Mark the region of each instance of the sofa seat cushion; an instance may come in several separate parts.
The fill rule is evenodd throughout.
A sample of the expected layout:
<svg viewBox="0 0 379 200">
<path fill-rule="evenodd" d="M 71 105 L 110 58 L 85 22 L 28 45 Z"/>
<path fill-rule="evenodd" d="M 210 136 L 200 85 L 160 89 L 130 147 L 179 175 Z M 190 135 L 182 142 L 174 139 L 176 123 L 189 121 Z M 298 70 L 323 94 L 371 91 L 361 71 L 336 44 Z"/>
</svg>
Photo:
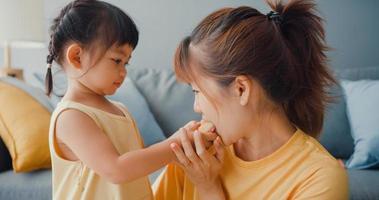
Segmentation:
<svg viewBox="0 0 379 200">
<path fill-rule="evenodd" d="M 377 200 L 379 197 L 379 171 L 377 170 L 355 170 L 352 169 L 348 170 L 349 181 L 350 199 L 353 200 Z"/>
<path fill-rule="evenodd" d="M 12 200 L 52 200 L 52 181 L 51 170 L 39 170 L 31 172 L 25 173 L 15 173 L 10 170 L 0 173 L 0 199 L 3 200 L 11 199 Z M 149 175 L 150 182 L 153 183 L 156 179 L 162 172 L 165 168 L 162 168 Z"/>
<path fill-rule="evenodd" d="M 51 181 L 51 170 L 41 170 L 25 173 L 15 173 L 11 170 L 0 173 L 0 199 L 25 200 L 25 199 L 32 200 L 48 200 L 52 199 L 51 190 L 52 192 Z"/>
</svg>

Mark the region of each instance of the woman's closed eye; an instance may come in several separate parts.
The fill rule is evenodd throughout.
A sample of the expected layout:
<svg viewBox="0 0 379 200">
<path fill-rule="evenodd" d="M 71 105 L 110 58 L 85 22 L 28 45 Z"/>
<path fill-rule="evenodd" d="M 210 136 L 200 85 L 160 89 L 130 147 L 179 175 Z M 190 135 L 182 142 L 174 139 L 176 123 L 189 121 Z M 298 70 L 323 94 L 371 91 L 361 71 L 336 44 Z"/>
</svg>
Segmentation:
<svg viewBox="0 0 379 200">
<path fill-rule="evenodd" d="M 194 89 L 192 90 L 195 95 L 196 95 L 200 92 L 199 91 Z"/>
</svg>

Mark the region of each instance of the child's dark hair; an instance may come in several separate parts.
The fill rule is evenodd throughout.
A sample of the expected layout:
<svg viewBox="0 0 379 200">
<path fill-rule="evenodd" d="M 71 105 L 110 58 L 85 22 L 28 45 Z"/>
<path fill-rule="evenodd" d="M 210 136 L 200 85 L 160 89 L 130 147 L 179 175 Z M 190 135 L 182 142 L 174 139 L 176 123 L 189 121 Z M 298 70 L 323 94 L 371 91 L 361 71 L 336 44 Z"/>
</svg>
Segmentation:
<svg viewBox="0 0 379 200">
<path fill-rule="evenodd" d="M 58 16 L 53 21 L 53 23 L 50 29 L 49 55 L 47 57 L 48 70 L 45 82 L 47 95 L 51 94 L 53 86 L 52 80 L 51 63 L 54 61 L 61 65 L 62 63 L 64 55 L 63 56 L 65 46 L 70 42 L 77 42 L 84 48 L 88 49 L 91 51 L 95 49 L 94 43 L 98 44 L 96 50 L 100 49 L 103 53 L 113 45 L 115 44 L 120 45 L 128 44 L 134 49 L 138 42 L 138 38 L 139 34 L 136 26 L 132 19 L 120 9 L 106 2 L 94 0 L 77 0 L 70 3 L 63 8 Z"/>
<path fill-rule="evenodd" d="M 190 63 L 190 59 L 196 59 L 200 71 L 213 78 L 222 86 L 228 86 L 239 75 L 247 75 L 259 82 L 270 99 L 278 105 L 282 106 L 289 120 L 298 127 L 313 137 L 317 137 L 321 131 L 323 123 L 324 109 L 329 99 L 326 86 L 334 84 L 335 80 L 327 68 L 327 58 L 324 51 L 328 50 L 325 40 L 325 34 L 321 18 L 317 15 L 315 3 L 311 0 L 290 0 L 285 6 L 279 1 L 267 1 L 273 11 L 265 15 L 253 8 L 248 7 L 226 8 L 216 11 L 205 18 L 194 30 L 191 35 L 184 39 L 178 47 L 175 57 L 175 71 L 179 79 L 187 82 L 196 81 L 195 71 Z M 191 56 L 190 44 L 197 47 L 202 52 L 199 58 Z"/>
</svg>

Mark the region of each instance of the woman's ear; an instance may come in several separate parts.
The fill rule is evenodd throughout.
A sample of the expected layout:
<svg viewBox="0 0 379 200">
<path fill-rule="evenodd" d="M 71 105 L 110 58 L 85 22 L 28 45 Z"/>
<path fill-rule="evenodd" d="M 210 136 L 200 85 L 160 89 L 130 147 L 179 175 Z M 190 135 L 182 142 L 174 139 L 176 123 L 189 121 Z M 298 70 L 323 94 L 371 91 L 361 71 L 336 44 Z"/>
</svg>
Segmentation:
<svg viewBox="0 0 379 200">
<path fill-rule="evenodd" d="M 248 77 L 244 75 L 240 75 L 235 78 L 235 84 L 234 91 L 237 96 L 239 99 L 239 103 L 243 106 L 247 105 L 247 104 L 249 101 L 250 95 L 252 88 L 252 82 Z"/>
<path fill-rule="evenodd" d="M 81 64 L 81 56 L 83 51 L 82 47 L 78 44 L 76 43 L 72 43 L 72 44 L 68 46 L 66 54 L 66 59 L 68 63 L 69 64 L 74 67 L 74 68 L 79 69 L 82 67 Z"/>
</svg>

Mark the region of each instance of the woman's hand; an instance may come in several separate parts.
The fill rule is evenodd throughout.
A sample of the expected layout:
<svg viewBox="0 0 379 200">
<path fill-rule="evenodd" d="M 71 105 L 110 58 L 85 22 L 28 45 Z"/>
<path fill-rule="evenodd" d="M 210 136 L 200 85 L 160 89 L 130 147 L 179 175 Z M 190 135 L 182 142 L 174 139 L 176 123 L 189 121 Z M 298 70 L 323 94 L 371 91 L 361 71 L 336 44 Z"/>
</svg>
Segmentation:
<svg viewBox="0 0 379 200">
<path fill-rule="evenodd" d="M 223 145 L 219 136 L 213 142 L 216 151 L 216 155 L 211 155 L 207 150 L 204 139 L 204 135 L 197 131 L 193 131 L 193 135 L 195 150 L 192 144 L 193 144 L 188 136 L 189 134 L 185 128 L 180 136 L 180 144 L 176 143 L 172 143 L 171 147 L 175 154 L 177 158 L 179 163 L 182 167 L 190 179 L 196 187 L 199 193 L 200 199 L 225 199 L 225 197 L 221 182 L 219 177 L 219 173 L 222 167 L 224 156 L 224 152 Z"/>
</svg>

